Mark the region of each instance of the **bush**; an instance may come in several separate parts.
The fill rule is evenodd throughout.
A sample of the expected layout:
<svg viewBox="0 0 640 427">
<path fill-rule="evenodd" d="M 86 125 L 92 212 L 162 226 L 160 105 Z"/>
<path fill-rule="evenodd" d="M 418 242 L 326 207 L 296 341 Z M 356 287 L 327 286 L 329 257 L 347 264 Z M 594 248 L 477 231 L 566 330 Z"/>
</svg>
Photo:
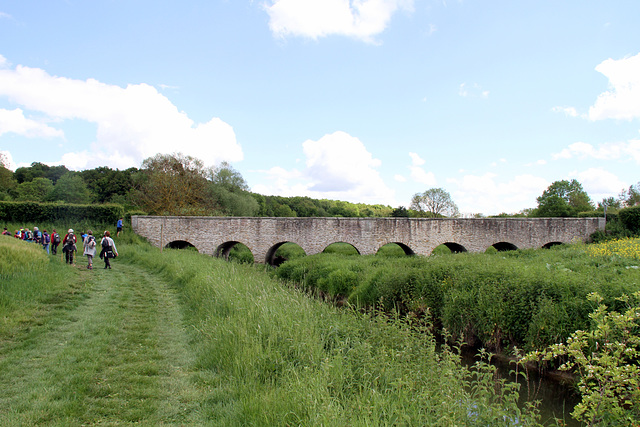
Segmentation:
<svg viewBox="0 0 640 427">
<path fill-rule="evenodd" d="M 124 216 L 124 208 L 120 205 L 104 204 L 106 205 L 86 205 L 51 203 L 23 202 L 14 202 L 0 201 L 0 221 L 21 223 L 32 222 L 79 222 L 84 221 L 89 222 L 100 223 L 115 224 L 118 219 Z"/>
<path fill-rule="evenodd" d="M 640 235 L 640 206 L 633 206 L 635 207 L 626 208 L 619 211 L 619 216 L 620 220 L 626 229 L 635 235 Z"/>
</svg>

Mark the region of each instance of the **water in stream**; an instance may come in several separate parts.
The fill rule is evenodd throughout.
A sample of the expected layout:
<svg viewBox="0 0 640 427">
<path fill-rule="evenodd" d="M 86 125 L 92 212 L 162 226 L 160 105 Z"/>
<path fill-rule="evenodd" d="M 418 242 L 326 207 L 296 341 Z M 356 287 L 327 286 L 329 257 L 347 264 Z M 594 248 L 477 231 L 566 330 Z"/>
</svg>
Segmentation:
<svg viewBox="0 0 640 427">
<path fill-rule="evenodd" d="M 574 427 L 582 425 L 575 420 L 570 415 L 575 405 L 580 402 L 580 397 L 571 382 L 565 379 L 549 375 L 540 375 L 535 372 L 529 372 L 528 381 L 520 375 L 517 381 L 521 384 L 520 393 L 522 406 L 529 401 L 540 401 L 539 407 L 542 423 L 546 425 L 557 425 L 552 419 L 557 418 L 563 420 L 565 426 Z M 500 377 L 515 381 L 517 377 L 511 372 L 515 369 L 514 365 L 505 360 L 493 357 L 491 362 L 497 369 L 497 373 Z M 463 363 L 469 366 L 473 364 L 477 359 L 474 351 L 463 351 Z"/>
</svg>

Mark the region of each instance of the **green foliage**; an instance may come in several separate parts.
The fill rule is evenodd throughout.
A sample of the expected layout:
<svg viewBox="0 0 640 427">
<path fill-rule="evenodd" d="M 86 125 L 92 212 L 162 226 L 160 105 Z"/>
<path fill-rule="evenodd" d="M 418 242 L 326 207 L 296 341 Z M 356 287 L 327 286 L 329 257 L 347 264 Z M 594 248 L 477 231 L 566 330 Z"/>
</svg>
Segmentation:
<svg viewBox="0 0 640 427">
<path fill-rule="evenodd" d="M 0 220 L 8 222 L 14 222 L 23 224 L 31 222 L 70 222 L 85 221 L 99 223 L 115 224 L 118 219 L 124 216 L 124 210 L 122 206 L 116 205 L 84 205 L 49 203 L 21 202 L 4 202 L 0 201 Z"/>
<path fill-rule="evenodd" d="M 50 179 L 38 177 L 30 181 L 26 181 L 19 184 L 16 188 L 16 200 L 21 201 L 30 201 L 37 202 L 51 200 L 51 194 L 54 188 L 53 183 Z"/>
<path fill-rule="evenodd" d="M 254 194 L 253 196 L 258 202 L 259 207 L 257 215 L 265 217 L 386 217 L 390 216 L 393 210 L 391 207 L 382 205 L 369 205 L 365 204 L 331 200 L 321 200 L 303 197 L 262 196 Z"/>
<path fill-rule="evenodd" d="M 214 424 L 225 425 L 503 425 L 517 422 L 521 425 L 539 425 L 539 416 L 533 408 L 519 409 L 519 386 L 494 381 L 492 369 L 483 361 L 470 368 L 461 366 L 459 353 L 446 346 L 439 353 L 430 328 L 414 320 L 377 313 L 366 314 L 349 310 L 339 310 L 271 280 L 256 268 L 228 263 L 186 251 L 164 251 L 162 258 L 155 251 L 142 247 L 123 249 L 123 260 L 155 272 L 174 287 L 181 299 L 197 356 L 195 365 L 199 380 L 212 395 L 206 395 L 207 403 L 200 408 Z M 355 271 L 335 269 L 332 283 L 350 287 Z"/>
<path fill-rule="evenodd" d="M 625 228 L 635 235 L 640 235 L 640 206 L 635 206 L 620 210 L 619 213 L 620 222 L 625 226 Z"/>
<path fill-rule="evenodd" d="M 615 299 L 625 305 L 623 312 L 609 311 L 603 302 L 604 298 L 597 293 L 592 293 L 587 296 L 588 300 L 598 306 L 589 316 L 593 326 L 588 330 L 577 330 L 563 343 L 556 344 L 545 350 L 533 352 L 526 356 L 522 361 L 549 361 L 561 358 L 566 361 L 559 369 L 576 373 L 579 377 L 578 388 L 582 397 L 581 402 L 576 406 L 572 415 L 575 419 L 590 426 L 637 426 L 640 419 L 640 337 L 640 292 L 636 292 L 632 297 L 625 295 Z"/>
<path fill-rule="evenodd" d="M 560 181 L 556 181 L 549 186 L 537 200 L 538 204 L 535 214 L 538 217 L 577 217 L 578 213 L 593 210 L 593 205 L 588 195 L 584 190 L 581 184 L 577 180 L 573 179 L 569 181 L 564 180 Z"/>
<path fill-rule="evenodd" d="M 457 206 L 451 198 L 450 194 L 441 188 L 432 188 L 422 193 L 416 193 L 412 198 L 411 204 L 410 208 L 416 212 L 418 216 L 437 217 L 441 216 L 454 217 L 459 216 L 459 211 Z"/>
<path fill-rule="evenodd" d="M 21 167 L 16 169 L 14 176 L 18 183 L 22 183 L 31 181 L 37 178 L 48 178 L 54 185 L 60 177 L 69 172 L 69 171 L 64 165 L 58 166 L 51 166 L 38 162 L 34 162 L 28 167 Z"/>
<path fill-rule="evenodd" d="M 108 167 L 98 167 L 98 168 L 82 171 L 80 174 L 91 194 L 92 202 L 103 203 L 114 203 L 121 204 L 127 197 L 134 184 L 133 177 L 139 170 L 135 168 L 131 168 L 124 170 L 114 170 Z"/>
<path fill-rule="evenodd" d="M 52 200 L 76 204 L 85 204 L 91 202 L 91 196 L 87 187 L 81 176 L 77 173 L 69 172 L 60 177 L 48 197 Z"/>
<path fill-rule="evenodd" d="M 12 193 L 15 189 L 17 185 L 17 181 L 13 178 L 13 172 L 0 163 L 0 200 L 6 200 L 10 198 Z"/>
<path fill-rule="evenodd" d="M 578 245 L 547 249 L 478 254 L 471 253 L 425 257 L 340 256 L 333 254 L 319 254 L 286 262 L 274 272 L 280 278 L 300 283 L 304 288 L 328 293 L 335 299 L 347 298 L 349 302 L 360 307 L 372 307 L 380 305 L 386 309 L 420 313 L 429 310 L 437 324 L 442 324 L 456 336 L 473 345 L 483 344 L 488 348 L 498 350 L 515 346 L 530 349 L 559 342 L 577 329 L 586 327 L 591 306 L 584 299 L 589 292 L 599 291 L 610 304 L 622 293 L 635 292 L 640 286 L 636 279 L 635 260 L 606 255 L 590 256 Z M 355 286 L 351 286 L 352 273 L 346 280 L 345 271 L 354 272 L 357 277 Z"/>
</svg>

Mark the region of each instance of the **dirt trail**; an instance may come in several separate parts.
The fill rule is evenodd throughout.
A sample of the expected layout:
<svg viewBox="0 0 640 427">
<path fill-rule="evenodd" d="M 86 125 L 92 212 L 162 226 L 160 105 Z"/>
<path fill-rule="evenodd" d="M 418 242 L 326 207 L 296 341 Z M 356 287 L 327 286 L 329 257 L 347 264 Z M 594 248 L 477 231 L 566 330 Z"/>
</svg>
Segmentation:
<svg viewBox="0 0 640 427">
<path fill-rule="evenodd" d="M 115 263 L 113 270 L 96 269 L 91 271 L 78 267 L 82 282 L 81 291 L 72 298 L 57 303 L 47 315 L 20 336 L 0 344 L 0 425 L 59 424 L 129 423 L 160 424 L 200 424 L 200 401 L 203 395 L 194 382 L 193 360 L 176 295 L 165 282 L 134 266 Z"/>
</svg>

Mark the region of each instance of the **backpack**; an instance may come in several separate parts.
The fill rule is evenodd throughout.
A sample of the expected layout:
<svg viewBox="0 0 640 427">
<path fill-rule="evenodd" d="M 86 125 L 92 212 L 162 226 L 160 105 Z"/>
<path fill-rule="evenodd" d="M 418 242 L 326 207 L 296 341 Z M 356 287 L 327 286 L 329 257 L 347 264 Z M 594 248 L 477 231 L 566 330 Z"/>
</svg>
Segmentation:
<svg viewBox="0 0 640 427">
<path fill-rule="evenodd" d="M 93 249 L 96 245 L 96 244 L 94 236 L 88 236 L 87 239 L 89 239 L 89 240 L 87 244 L 88 248 Z"/>
<path fill-rule="evenodd" d="M 25 231 L 25 240 L 33 240 L 33 235 L 31 231 Z"/>
<path fill-rule="evenodd" d="M 69 233 L 67 237 L 67 239 L 65 243 L 65 246 L 71 246 L 75 245 L 75 237 L 73 233 Z"/>
<path fill-rule="evenodd" d="M 50 243 L 50 236 L 47 234 L 43 234 L 43 242 L 41 243 L 45 244 L 45 245 Z"/>
<path fill-rule="evenodd" d="M 108 250 L 110 247 L 111 246 L 108 240 L 109 239 L 103 238 L 101 244 L 103 249 Z"/>
<path fill-rule="evenodd" d="M 60 235 L 58 233 L 54 233 L 52 237 L 53 237 L 53 243 L 56 244 L 60 244 Z"/>
</svg>

